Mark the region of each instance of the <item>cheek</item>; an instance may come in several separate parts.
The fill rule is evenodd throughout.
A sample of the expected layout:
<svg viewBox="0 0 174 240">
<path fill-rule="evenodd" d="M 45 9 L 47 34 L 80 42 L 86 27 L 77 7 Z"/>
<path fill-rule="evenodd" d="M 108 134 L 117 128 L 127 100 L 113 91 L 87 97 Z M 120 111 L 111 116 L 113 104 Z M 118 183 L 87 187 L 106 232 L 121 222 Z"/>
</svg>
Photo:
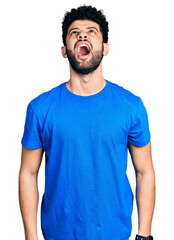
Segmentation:
<svg viewBox="0 0 174 240">
<path fill-rule="evenodd" d="M 75 48 L 75 42 L 72 42 L 67 44 L 67 48 L 73 51 Z"/>
<path fill-rule="evenodd" d="M 93 44 L 93 49 L 96 50 L 101 50 L 102 48 L 102 41 L 94 41 Z"/>
<path fill-rule="evenodd" d="M 68 49 L 73 50 L 74 49 L 75 41 L 71 39 L 67 38 L 69 39 L 66 39 L 66 45 Z"/>
</svg>

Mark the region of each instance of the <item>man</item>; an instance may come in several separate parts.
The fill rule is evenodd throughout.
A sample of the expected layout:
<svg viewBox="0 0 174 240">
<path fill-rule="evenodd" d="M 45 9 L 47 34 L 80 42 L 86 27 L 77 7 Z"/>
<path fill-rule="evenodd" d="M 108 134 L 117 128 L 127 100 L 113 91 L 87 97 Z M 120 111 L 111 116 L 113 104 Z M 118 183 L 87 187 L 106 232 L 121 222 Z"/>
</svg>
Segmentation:
<svg viewBox="0 0 174 240">
<path fill-rule="evenodd" d="M 64 45 L 61 50 L 63 57 L 68 58 L 70 65 L 70 80 L 59 85 L 51 90 L 40 95 L 31 101 L 28 106 L 22 144 L 22 158 L 19 176 L 19 195 L 21 211 L 24 224 L 26 240 L 38 240 L 37 231 L 37 214 L 38 198 L 37 177 L 43 154 L 45 151 L 45 191 L 42 198 L 41 215 L 41 225 L 44 238 L 48 240 L 124 240 L 130 238 L 132 227 L 131 219 L 133 204 L 133 194 L 126 174 L 127 164 L 127 154 L 129 149 L 135 169 L 137 184 L 137 199 L 139 227 L 136 239 L 151 239 L 151 225 L 154 208 L 155 196 L 155 177 L 151 154 L 151 144 L 147 113 L 141 98 L 120 86 L 105 79 L 102 73 L 102 58 L 109 53 L 108 36 L 108 24 L 102 12 L 90 6 L 83 6 L 66 13 L 62 24 Z"/>
</svg>

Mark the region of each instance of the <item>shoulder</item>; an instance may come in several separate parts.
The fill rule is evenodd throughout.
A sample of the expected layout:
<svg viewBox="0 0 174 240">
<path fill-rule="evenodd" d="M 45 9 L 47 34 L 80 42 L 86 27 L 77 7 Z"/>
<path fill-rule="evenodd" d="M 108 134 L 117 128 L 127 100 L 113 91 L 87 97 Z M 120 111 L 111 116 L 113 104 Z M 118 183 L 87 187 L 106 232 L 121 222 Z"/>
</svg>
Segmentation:
<svg viewBox="0 0 174 240">
<path fill-rule="evenodd" d="M 117 84 L 113 82 L 110 82 L 112 91 L 112 93 L 116 95 L 117 99 L 119 99 L 121 103 L 126 105 L 128 107 L 134 107 L 138 106 L 141 101 L 141 98 L 137 95 L 132 92 L 124 87 Z"/>
<path fill-rule="evenodd" d="M 62 84 L 62 83 L 57 86 L 53 88 L 52 89 L 42 93 L 37 96 L 30 101 L 28 105 L 28 108 L 31 108 L 36 115 L 40 114 L 42 111 L 42 113 L 48 110 L 51 106 L 55 104 L 56 100 L 57 100 L 61 90 Z"/>
</svg>

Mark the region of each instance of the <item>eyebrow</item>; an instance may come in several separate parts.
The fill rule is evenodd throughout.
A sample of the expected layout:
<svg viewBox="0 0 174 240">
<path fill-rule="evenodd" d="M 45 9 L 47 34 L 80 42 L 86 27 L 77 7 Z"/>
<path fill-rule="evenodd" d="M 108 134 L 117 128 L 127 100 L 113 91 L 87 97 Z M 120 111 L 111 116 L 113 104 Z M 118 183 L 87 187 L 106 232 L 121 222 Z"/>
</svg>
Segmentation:
<svg viewBox="0 0 174 240">
<path fill-rule="evenodd" d="M 81 29 L 77 27 L 73 28 L 71 28 L 68 33 L 69 35 L 71 31 L 74 30 Z M 87 29 L 94 29 L 98 32 L 99 32 L 97 28 L 95 27 L 87 27 Z"/>
<path fill-rule="evenodd" d="M 69 30 L 69 35 L 72 30 L 80 29 L 77 27 L 75 28 L 73 28 Z"/>
<path fill-rule="evenodd" d="M 95 27 L 89 27 L 86 29 L 94 29 L 98 32 L 99 32 L 97 28 Z"/>
</svg>

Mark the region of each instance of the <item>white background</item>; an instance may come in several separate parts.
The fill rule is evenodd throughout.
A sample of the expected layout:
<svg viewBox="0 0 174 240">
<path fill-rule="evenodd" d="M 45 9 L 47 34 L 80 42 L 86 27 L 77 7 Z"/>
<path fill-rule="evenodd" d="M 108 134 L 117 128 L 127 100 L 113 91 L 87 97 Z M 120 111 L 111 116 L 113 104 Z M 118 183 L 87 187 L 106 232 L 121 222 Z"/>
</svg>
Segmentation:
<svg viewBox="0 0 174 240">
<path fill-rule="evenodd" d="M 0 2 L 0 90 L 0 133 L 1 147 L 0 189 L 1 193 L 0 202 L 0 239 L 24 240 L 24 230 L 18 202 L 18 175 L 21 158 L 21 139 L 23 132 L 26 110 L 29 101 L 41 93 L 47 91 L 63 82 L 69 80 L 69 71 L 68 61 L 61 56 L 62 39 L 61 24 L 65 11 L 83 4 L 91 4 L 99 9 L 103 9 L 109 23 L 109 33 L 110 53 L 103 61 L 103 70 L 105 78 L 124 87 L 142 98 L 148 112 L 151 134 L 153 159 L 156 175 L 156 204 L 152 227 L 152 232 L 156 240 L 172 239 L 173 233 L 174 197 L 173 191 L 174 177 L 173 169 L 174 155 L 173 150 L 174 142 L 173 138 L 174 132 L 174 47 L 174 8 L 173 1 L 166 0 L 126 1 L 103 1 L 97 0 L 84 2 L 80 1 L 32 0 L 28 1 L 24 0 L 8 0 Z M 135 176 L 131 160 L 129 155 L 128 162 L 128 174 L 133 192 L 135 189 Z M 44 160 L 39 171 L 39 182 L 40 202 L 44 189 Z M 132 219 L 133 227 L 131 240 L 133 240 L 137 230 L 138 223 L 136 205 L 134 200 L 134 209 Z M 38 227 L 39 239 L 43 240 L 40 225 L 40 203 L 39 201 L 38 216 Z"/>
</svg>

